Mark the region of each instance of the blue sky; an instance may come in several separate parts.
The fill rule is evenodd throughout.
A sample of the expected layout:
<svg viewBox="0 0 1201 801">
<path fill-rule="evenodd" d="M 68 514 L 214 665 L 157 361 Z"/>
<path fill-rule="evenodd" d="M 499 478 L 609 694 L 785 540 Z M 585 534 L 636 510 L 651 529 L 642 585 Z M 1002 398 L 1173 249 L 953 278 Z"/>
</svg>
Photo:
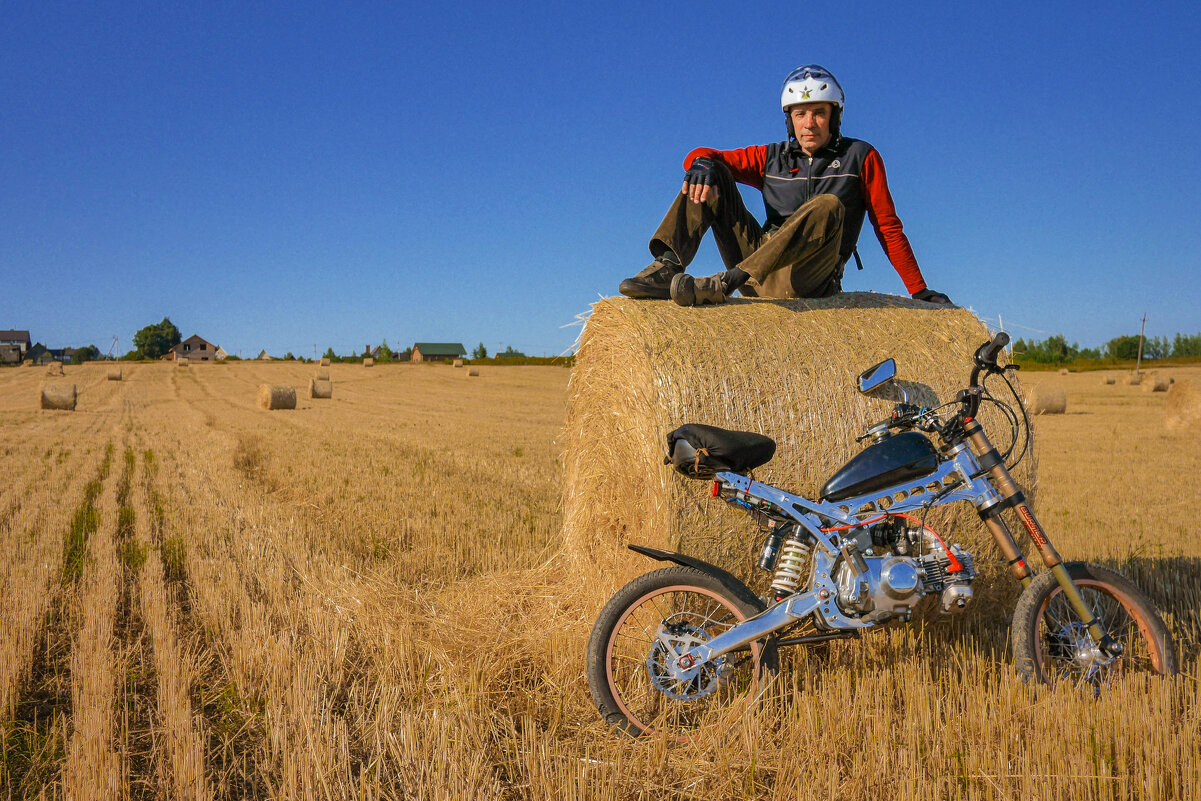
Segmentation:
<svg viewBox="0 0 1201 801">
<path fill-rule="evenodd" d="M 645 243 L 680 185 L 682 156 L 696 145 L 732 148 L 782 139 L 779 83 L 799 63 L 824 63 L 848 91 L 844 133 L 873 142 L 883 155 L 897 207 L 929 284 L 993 321 L 1000 314 L 1016 337 L 1060 333 L 1087 346 L 1136 330 L 1144 310 L 1150 335 L 1201 332 L 1201 227 L 1196 220 L 1201 122 L 1201 14 L 1195 4 L 910 4 L 604 3 L 110 3 L 0 2 L 0 328 L 26 328 L 47 346 L 107 344 L 165 316 L 236 354 L 361 350 L 366 343 L 452 340 L 549 356 L 569 348 L 579 329 L 561 328 L 649 261 Z M 860 240 L 866 271 L 849 270 L 845 288 L 902 293 L 905 289 L 868 230 Z M 715 248 L 708 244 L 691 270 L 706 275 L 721 267 Z M 746 190 L 749 208 L 763 210 L 758 192 Z"/>
</svg>

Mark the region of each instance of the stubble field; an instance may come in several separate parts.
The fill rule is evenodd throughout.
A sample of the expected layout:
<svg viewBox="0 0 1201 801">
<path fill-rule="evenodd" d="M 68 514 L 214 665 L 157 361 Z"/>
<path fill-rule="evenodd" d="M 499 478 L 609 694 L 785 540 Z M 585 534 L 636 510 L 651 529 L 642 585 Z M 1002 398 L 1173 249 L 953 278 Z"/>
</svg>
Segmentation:
<svg viewBox="0 0 1201 801">
<path fill-rule="evenodd" d="M 1201 617 L 1201 540 L 1193 513 L 1201 494 L 1201 433 L 1168 433 L 1162 425 L 1163 394 L 1099 383 L 1097 374 L 1023 376 L 1028 383 L 1059 382 L 1068 388 L 1068 414 L 1039 419 L 1039 515 L 1065 558 L 1098 560 L 1127 572 L 1154 598 L 1177 637 L 1182 674 L 1170 680 L 1121 682 L 1105 695 L 1024 686 L 1014 674 L 1006 640 L 1008 610 L 983 610 L 965 620 L 892 629 L 863 640 L 785 654 L 779 693 L 732 730 L 685 745 L 620 739 L 603 728 L 588 695 L 582 661 L 592 620 L 616 587 L 561 556 L 561 436 L 570 370 L 552 367 L 483 368 L 478 380 L 445 366 L 332 366 L 333 400 L 301 399 L 296 411 L 264 412 L 254 406 L 260 382 L 307 386 L 312 365 L 249 362 L 211 365 L 125 365 L 123 381 L 106 381 L 104 365 L 65 368 L 82 393 L 75 413 L 38 410 L 42 368 L 0 369 L 0 797 L 93 798 L 719 799 L 730 798 L 1201 798 Z M 760 544 L 748 522 L 747 549 Z M 1196 367 L 1168 374 L 1201 378 Z"/>
</svg>

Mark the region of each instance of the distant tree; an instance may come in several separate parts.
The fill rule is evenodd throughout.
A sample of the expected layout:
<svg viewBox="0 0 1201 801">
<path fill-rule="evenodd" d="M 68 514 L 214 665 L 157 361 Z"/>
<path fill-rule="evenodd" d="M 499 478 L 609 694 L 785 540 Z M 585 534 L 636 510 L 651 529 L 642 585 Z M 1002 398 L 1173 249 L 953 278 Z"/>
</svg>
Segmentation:
<svg viewBox="0 0 1201 801">
<path fill-rule="evenodd" d="M 1201 333 L 1194 335 L 1184 335 L 1178 332 L 1174 338 L 1171 351 L 1171 356 L 1176 357 L 1194 357 L 1201 356 Z"/>
<path fill-rule="evenodd" d="M 382 362 L 390 362 L 393 358 L 393 352 L 388 345 L 385 338 L 377 350 L 377 359 Z"/>
<path fill-rule="evenodd" d="M 85 362 L 98 360 L 101 354 L 97 346 L 90 344 L 80 348 L 76 349 L 72 357 L 72 363 L 77 364 L 82 364 Z"/>
<path fill-rule="evenodd" d="M 323 358 L 328 358 L 331 362 L 339 360 L 339 358 L 336 354 L 331 345 L 323 355 Z"/>
<path fill-rule="evenodd" d="M 397 355 L 398 359 L 401 361 L 410 361 L 412 356 L 412 350 L 411 346 L 406 348 Z"/>
<path fill-rule="evenodd" d="M 1139 349 L 1139 337 L 1136 335 L 1123 335 L 1109 340 L 1106 344 L 1104 349 L 1107 357 L 1114 359 L 1136 359 Z"/>
<path fill-rule="evenodd" d="M 1078 343 L 1073 343 L 1069 345 L 1063 335 L 1058 334 L 1041 341 L 1019 339 L 1014 343 L 1013 350 L 1015 360 L 1049 364 L 1057 364 L 1074 360 L 1079 357 L 1080 351 Z"/>
<path fill-rule="evenodd" d="M 516 350 L 508 345 L 505 350 L 497 354 L 498 357 L 519 357 L 523 358 L 527 356 L 523 352 Z"/>
<path fill-rule="evenodd" d="M 132 338 L 140 358 L 153 360 L 160 358 L 181 341 L 181 335 L 178 328 L 165 316 L 160 323 L 142 328 Z"/>
<path fill-rule="evenodd" d="M 283 359 L 287 361 L 295 361 L 296 359 L 293 353 L 289 351 L 284 355 Z"/>
<path fill-rule="evenodd" d="M 473 348 L 472 357 L 474 359 L 483 359 L 488 357 L 487 349 L 481 341 L 474 350 Z"/>
</svg>

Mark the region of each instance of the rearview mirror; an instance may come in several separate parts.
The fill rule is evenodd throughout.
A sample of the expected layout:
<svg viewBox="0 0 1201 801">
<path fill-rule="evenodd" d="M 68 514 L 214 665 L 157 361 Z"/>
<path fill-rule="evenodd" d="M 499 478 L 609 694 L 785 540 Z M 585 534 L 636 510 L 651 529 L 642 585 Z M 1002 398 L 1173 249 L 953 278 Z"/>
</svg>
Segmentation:
<svg viewBox="0 0 1201 801">
<path fill-rule="evenodd" d="M 861 393 L 868 394 L 874 390 L 894 380 L 896 376 L 896 364 L 894 358 L 889 358 L 867 369 L 858 376 L 858 388 Z"/>
</svg>

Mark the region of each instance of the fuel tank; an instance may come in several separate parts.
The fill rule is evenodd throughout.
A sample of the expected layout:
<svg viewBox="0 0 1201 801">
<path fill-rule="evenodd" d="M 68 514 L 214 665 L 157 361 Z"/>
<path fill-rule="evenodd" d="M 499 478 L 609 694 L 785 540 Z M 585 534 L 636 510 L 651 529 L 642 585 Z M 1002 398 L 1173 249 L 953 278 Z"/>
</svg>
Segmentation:
<svg viewBox="0 0 1201 801">
<path fill-rule="evenodd" d="M 854 457 L 828 480 L 821 490 L 821 497 L 828 501 L 837 501 L 877 491 L 899 483 L 927 476 L 935 471 L 939 463 L 937 452 L 934 446 L 926 436 L 916 431 L 910 431 L 897 434 L 872 445 Z"/>
</svg>

